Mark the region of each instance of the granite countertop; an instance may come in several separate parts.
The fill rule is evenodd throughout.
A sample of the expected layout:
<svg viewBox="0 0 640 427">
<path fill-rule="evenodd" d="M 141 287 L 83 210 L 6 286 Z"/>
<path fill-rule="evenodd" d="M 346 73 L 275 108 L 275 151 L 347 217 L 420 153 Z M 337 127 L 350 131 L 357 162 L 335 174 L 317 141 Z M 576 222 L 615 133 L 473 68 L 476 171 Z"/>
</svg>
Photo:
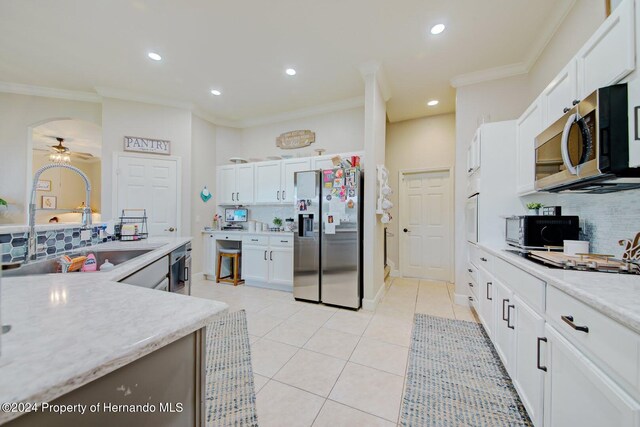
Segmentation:
<svg viewBox="0 0 640 427">
<path fill-rule="evenodd" d="M 230 234 L 253 235 L 283 235 L 292 236 L 294 232 L 288 231 L 255 231 L 251 232 L 247 230 L 202 230 L 201 233 L 204 234 Z"/>
<path fill-rule="evenodd" d="M 3 279 L 1 287 L 2 323 L 11 325 L 11 331 L 2 336 L 0 363 L 0 402 L 37 402 L 50 401 L 121 367 L 203 327 L 216 316 L 229 308 L 225 303 L 119 283 L 117 281 L 191 240 L 191 238 L 151 238 L 146 240 L 133 242 L 111 242 L 91 247 L 96 250 L 140 249 L 154 250 L 107 272 L 57 274 L 9 278 Z M 0 412 L 0 424 L 21 414 Z"/>
<path fill-rule="evenodd" d="M 636 332 L 640 334 L 640 275 L 610 273 L 589 272 L 551 268 L 523 258 L 515 254 L 507 252 L 501 247 L 479 244 L 478 246 L 492 254 L 543 280 L 547 283 L 572 296 Z"/>
</svg>

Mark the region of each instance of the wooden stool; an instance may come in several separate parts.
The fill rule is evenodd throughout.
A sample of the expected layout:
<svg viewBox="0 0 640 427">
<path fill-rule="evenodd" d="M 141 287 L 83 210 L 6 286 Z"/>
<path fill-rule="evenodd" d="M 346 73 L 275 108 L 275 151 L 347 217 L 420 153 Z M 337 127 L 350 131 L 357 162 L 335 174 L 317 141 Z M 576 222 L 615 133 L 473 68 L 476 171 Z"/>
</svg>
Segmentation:
<svg viewBox="0 0 640 427">
<path fill-rule="evenodd" d="M 236 285 L 244 283 L 244 280 L 240 279 L 239 271 L 239 267 L 241 252 L 239 249 L 220 249 L 218 253 L 217 274 L 216 279 L 216 283 L 224 282 L 227 283 L 233 283 L 235 287 Z M 229 275 L 222 277 L 220 276 L 222 263 L 223 258 L 231 258 L 231 263 L 232 271 Z"/>
</svg>

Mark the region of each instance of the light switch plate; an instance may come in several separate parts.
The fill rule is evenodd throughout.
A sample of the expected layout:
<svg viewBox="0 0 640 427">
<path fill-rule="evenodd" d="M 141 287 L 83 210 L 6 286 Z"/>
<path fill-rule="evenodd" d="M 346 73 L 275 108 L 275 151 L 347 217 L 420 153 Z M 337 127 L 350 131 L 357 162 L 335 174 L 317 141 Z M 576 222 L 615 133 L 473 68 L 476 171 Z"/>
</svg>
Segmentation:
<svg viewBox="0 0 640 427">
<path fill-rule="evenodd" d="M 90 240 L 91 238 L 91 231 L 89 230 L 81 230 L 80 235 L 81 240 Z"/>
</svg>

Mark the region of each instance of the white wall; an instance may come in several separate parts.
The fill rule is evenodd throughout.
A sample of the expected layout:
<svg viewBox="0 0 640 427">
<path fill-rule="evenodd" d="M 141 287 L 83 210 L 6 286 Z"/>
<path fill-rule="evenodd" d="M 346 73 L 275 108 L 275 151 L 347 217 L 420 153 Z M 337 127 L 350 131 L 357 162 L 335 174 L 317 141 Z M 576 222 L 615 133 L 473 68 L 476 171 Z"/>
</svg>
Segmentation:
<svg viewBox="0 0 640 427">
<path fill-rule="evenodd" d="M 201 199 L 200 193 L 205 185 L 215 197 L 216 181 L 216 126 L 192 114 L 191 123 L 192 146 L 191 151 L 192 155 L 191 162 L 191 191 L 189 197 L 191 204 L 191 236 L 193 236 L 192 247 L 192 268 L 194 273 L 202 272 L 203 266 L 203 239 L 200 231 L 206 226 L 211 226 L 213 216 L 216 210 L 216 202 L 213 197 L 206 202 Z"/>
<path fill-rule="evenodd" d="M 229 159 L 232 157 L 244 156 L 244 151 L 242 147 L 242 130 L 240 129 L 221 126 L 217 126 L 215 138 L 216 138 L 216 164 L 219 165 L 230 164 Z M 215 193 L 213 198 L 216 198 Z"/>
<path fill-rule="evenodd" d="M 191 123 L 192 113 L 188 110 L 176 108 L 108 98 L 104 98 L 102 112 L 103 136 L 102 142 L 103 174 L 103 219 L 112 218 L 113 210 L 111 195 L 113 190 L 112 166 L 114 153 L 123 151 L 123 136 L 134 136 L 167 140 L 171 141 L 171 155 L 182 158 L 182 198 L 180 202 L 182 218 L 182 224 L 178 226 L 178 235 L 188 236 L 191 232 L 191 145 Z"/>
<path fill-rule="evenodd" d="M 101 105 L 96 103 L 74 101 L 51 98 L 0 93 L 0 149 L 3 159 L 0 169 L 0 198 L 6 199 L 10 206 L 9 213 L 5 216 L 0 216 L 0 224 L 27 224 L 26 204 L 28 204 L 27 197 L 27 185 L 31 184 L 32 153 L 27 144 L 31 135 L 30 128 L 54 119 L 66 119 L 73 118 L 101 124 Z"/>
<path fill-rule="evenodd" d="M 386 165 L 390 173 L 389 183 L 394 192 L 391 197 L 394 207 L 390 210 L 393 220 L 387 230 L 394 235 L 388 237 L 387 257 L 394 263 L 396 269 L 399 269 L 399 175 L 400 170 L 423 169 L 448 167 L 453 169 L 455 161 L 455 114 L 446 114 L 387 124 L 386 137 Z"/>
<path fill-rule="evenodd" d="M 223 131 L 230 141 L 235 141 L 236 145 L 231 149 L 223 140 L 221 150 L 226 151 L 227 156 L 219 160 L 219 164 L 227 164 L 230 156 L 239 156 L 247 159 L 254 158 L 265 160 L 267 156 L 290 154 L 306 157 L 317 155 L 314 150 L 321 148 L 327 149 L 326 154 L 363 150 L 364 136 L 364 108 L 356 108 L 308 117 L 252 127 L 234 131 L 227 128 Z M 285 132 L 306 129 L 316 132 L 316 142 L 305 148 L 289 150 L 282 150 L 276 146 L 276 137 Z M 240 144 L 236 144 L 238 131 L 240 135 Z"/>
</svg>

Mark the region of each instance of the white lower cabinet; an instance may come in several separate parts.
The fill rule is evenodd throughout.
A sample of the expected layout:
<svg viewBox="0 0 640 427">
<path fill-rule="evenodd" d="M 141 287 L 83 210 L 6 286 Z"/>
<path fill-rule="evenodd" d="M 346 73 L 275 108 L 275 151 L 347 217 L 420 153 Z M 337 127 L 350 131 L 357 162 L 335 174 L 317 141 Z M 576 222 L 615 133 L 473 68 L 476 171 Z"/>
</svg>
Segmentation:
<svg viewBox="0 0 640 427">
<path fill-rule="evenodd" d="M 293 248 L 289 247 L 283 247 L 271 246 L 269 254 L 269 283 L 292 286 L 293 282 Z"/>
<path fill-rule="evenodd" d="M 512 354 L 510 370 L 513 382 L 532 421 L 537 426 L 542 425 L 544 381 L 544 372 L 538 362 L 541 348 L 545 344 L 538 339 L 544 336 L 544 330 L 545 322 L 541 315 L 537 314 L 533 309 L 514 294 L 510 301 L 512 309 L 509 313 L 510 319 L 514 328 Z"/>
<path fill-rule="evenodd" d="M 242 279 L 247 280 L 254 280 L 267 282 L 269 274 L 268 246 L 256 246 L 242 245 Z"/>
<path fill-rule="evenodd" d="M 627 394 L 575 347 L 570 343 L 553 327 L 547 324 L 545 328 L 546 343 L 542 343 L 546 350 L 541 352 L 546 355 L 541 362 L 546 368 L 544 390 L 544 427 L 554 427 L 576 426 L 585 427 L 600 427 L 605 426 L 628 427 L 640 425 L 640 405 Z"/>
<path fill-rule="evenodd" d="M 494 279 L 495 293 L 495 316 L 496 320 L 493 338 L 494 345 L 508 372 L 513 376 L 511 367 L 514 327 L 510 318 L 512 299 L 512 292 L 502 283 Z"/>
<path fill-rule="evenodd" d="M 216 261 L 215 258 L 215 252 L 216 240 L 213 234 L 205 234 L 203 241 L 203 274 L 214 277 L 216 273 L 215 270 Z"/>
<path fill-rule="evenodd" d="M 479 287 L 477 296 L 478 298 L 478 303 L 480 310 L 480 318 L 489 336 L 493 337 L 494 323 L 494 279 L 485 269 L 479 269 L 478 275 L 479 279 L 478 287 Z"/>
</svg>

